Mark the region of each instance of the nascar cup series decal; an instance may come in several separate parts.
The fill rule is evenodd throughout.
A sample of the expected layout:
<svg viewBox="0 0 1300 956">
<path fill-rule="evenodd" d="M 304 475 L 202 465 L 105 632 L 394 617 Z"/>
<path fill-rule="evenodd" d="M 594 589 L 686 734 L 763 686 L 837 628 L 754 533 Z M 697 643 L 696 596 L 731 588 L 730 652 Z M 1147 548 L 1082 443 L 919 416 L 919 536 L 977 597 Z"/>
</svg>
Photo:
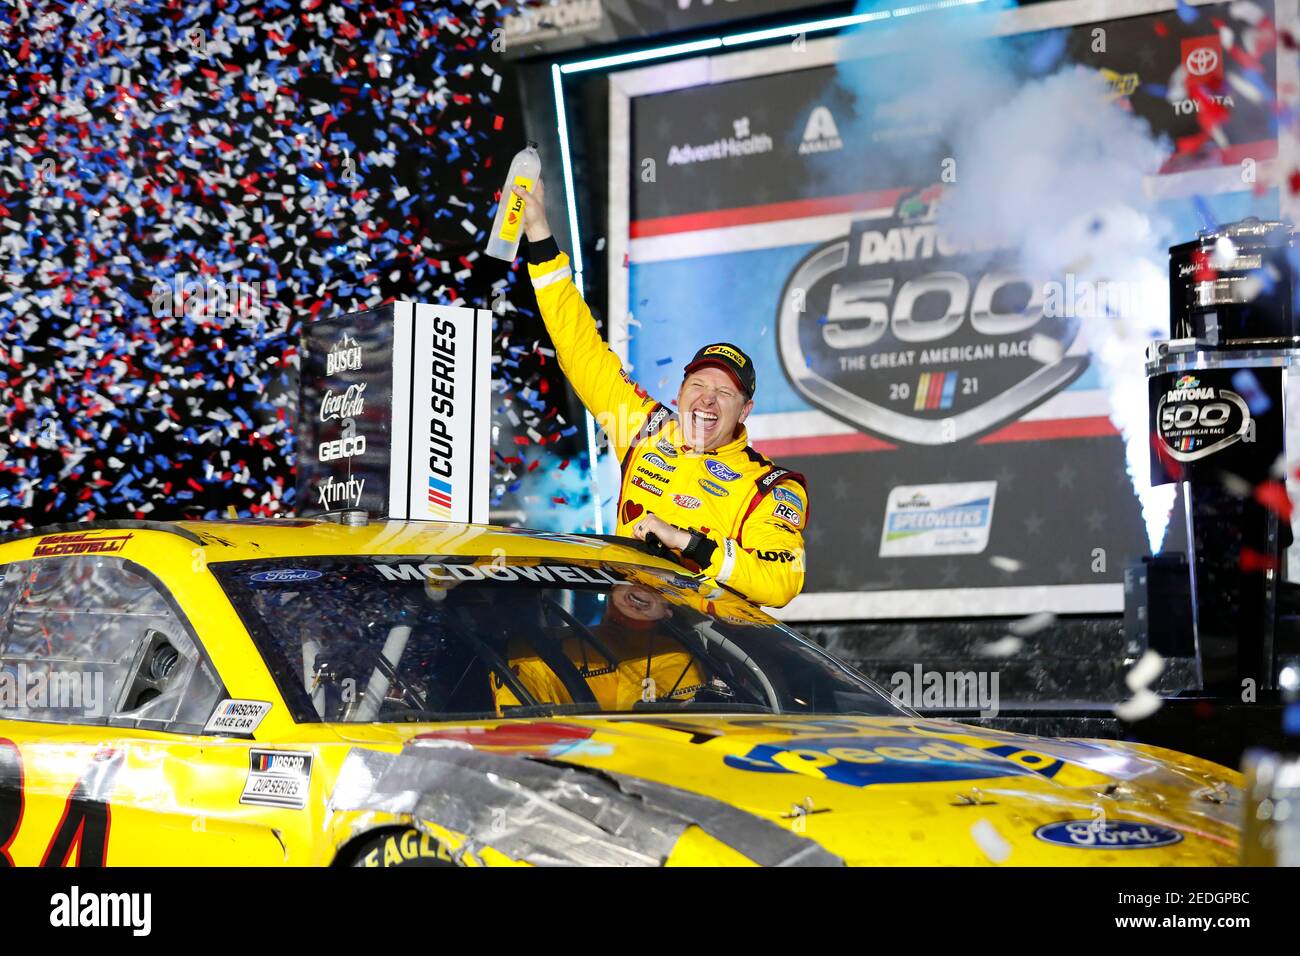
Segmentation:
<svg viewBox="0 0 1300 956">
<path fill-rule="evenodd" d="M 1155 413 L 1157 434 L 1167 453 L 1180 463 L 1196 461 L 1228 447 L 1241 440 L 1250 440 L 1253 421 L 1249 407 L 1241 395 L 1231 390 L 1205 385 L 1194 375 L 1186 374 L 1177 378 L 1159 399 Z"/>
<path fill-rule="evenodd" d="M 240 800 L 241 804 L 266 806 L 293 809 L 305 809 L 309 791 L 313 759 L 311 753 L 286 751 L 253 749 L 250 754 L 250 770 Z"/>
<path fill-rule="evenodd" d="M 920 556 L 983 553 L 988 543 L 997 483 L 989 481 L 913 486 L 899 486 L 889 491 L 879 553 L 881 557 Z"/>
<path fill-rule="evenodd" d="M 854 221 L 849 236 L 821 245 L 806 256 L 787 280 L 778 306 L 777 345 L 784 372 L 797 391 L 812 405 L 847 423 L 891 441 L 919 445 L 936 445 L 966 439 L 1004 425 L 1068 384 L 1086 368 L 1088 361 L 1075 308 L 1053 308 L 1044 283 L 1016 271 L 1014 252 L 991 245 L 981 248 L 955 241 L 940 230 L 936 215 L 943 189 L 936 185 L 901 199 L 893 217 Z"/>
<path fill-rule="evenodd" d="M 1158 825 L 1123 821 L 1071 820 L 1044 825 L 1035 830 L 1034 836 L 1041 841 L 1062 846 L 1085 849 L 1112 850 L 1158 848 L 1178 843 L 1184 838 L 1178 831 Z"/>
</svg>

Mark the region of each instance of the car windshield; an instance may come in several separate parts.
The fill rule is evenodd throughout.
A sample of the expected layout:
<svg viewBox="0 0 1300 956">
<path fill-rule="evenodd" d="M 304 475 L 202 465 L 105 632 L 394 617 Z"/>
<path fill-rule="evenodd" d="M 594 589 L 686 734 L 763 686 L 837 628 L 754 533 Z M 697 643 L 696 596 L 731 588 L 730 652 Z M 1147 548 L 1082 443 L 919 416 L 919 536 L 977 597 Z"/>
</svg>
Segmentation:
<svg viewBox="0 0 1300 956">
<path fill-rule="evenodd" d="M 283 559 L 219 563 L 211 566 L 261 651 L 297 721 L 367 723 L 589 713 L 664 711 L 898 715 L 900 711 L 882 690 L 747 603 L 687 577 L 629 565 L 575 560 L 375 556 Z"/>
</svg>

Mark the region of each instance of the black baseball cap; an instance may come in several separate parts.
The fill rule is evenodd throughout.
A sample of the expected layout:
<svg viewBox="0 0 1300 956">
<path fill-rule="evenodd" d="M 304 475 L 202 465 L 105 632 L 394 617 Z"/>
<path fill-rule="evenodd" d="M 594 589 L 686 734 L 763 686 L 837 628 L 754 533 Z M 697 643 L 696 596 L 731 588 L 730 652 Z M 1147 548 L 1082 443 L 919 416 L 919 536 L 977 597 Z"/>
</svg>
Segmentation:
<svg viewBox="0 0 1300 956">
<path fill-rule="evenodd" d="M 749 398 L 753 397 L 756 386 L 756 375 L 752 359 L 738 347 L 730 343 L 716 343 L 702 347 L 684 369 L 684 374 L 688 375 L 699 368 L 712 365 L 727 371 Z"/>
</svg>

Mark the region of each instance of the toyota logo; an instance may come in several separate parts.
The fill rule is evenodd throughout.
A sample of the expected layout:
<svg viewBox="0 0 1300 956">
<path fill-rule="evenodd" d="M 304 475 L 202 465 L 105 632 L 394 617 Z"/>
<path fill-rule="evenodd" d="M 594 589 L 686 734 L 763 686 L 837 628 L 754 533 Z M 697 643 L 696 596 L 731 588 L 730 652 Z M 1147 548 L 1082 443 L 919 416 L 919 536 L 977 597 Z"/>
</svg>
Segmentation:
<svg viewBox="0 0 1300 956">
<path fill-rule="evenodd" d="M 1216 51 L 1208 47 L 1201 47 L 1191 51 L 1186 58 L 1186 68 L 1189 73 L 1195 76 L 1204 76 L 1214 71 L 1218 66 L 1219 57 Z"/>
</svg>

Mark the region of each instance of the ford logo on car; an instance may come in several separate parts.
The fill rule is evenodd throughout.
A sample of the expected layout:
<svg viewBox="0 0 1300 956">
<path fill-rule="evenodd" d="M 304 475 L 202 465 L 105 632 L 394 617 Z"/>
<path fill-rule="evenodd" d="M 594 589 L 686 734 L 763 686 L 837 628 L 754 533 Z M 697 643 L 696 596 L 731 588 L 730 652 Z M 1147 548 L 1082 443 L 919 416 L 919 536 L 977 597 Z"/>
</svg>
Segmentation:
<svg viewBox="0 0 1300 956">
<path fill-rule="evenodd" d="M 1037 839 L 1052 844 L 1077 848 L 1107 850 L 1156 848 L 1179 843 L 1184 837 L 1176 830 L 1157 825 L 1124 821 L 1069 820 L 1056 822 L 1039 827 L 1033 834 Z"/>
<path fill-rule="evenodd" d="M 307 569 L 283 569 L 257 573 L 250 576 L 250 580 L 260 583 L 288 583 L 308 581 L 318 579 L 323 576 L 321 571 Z"/>
</svg>

